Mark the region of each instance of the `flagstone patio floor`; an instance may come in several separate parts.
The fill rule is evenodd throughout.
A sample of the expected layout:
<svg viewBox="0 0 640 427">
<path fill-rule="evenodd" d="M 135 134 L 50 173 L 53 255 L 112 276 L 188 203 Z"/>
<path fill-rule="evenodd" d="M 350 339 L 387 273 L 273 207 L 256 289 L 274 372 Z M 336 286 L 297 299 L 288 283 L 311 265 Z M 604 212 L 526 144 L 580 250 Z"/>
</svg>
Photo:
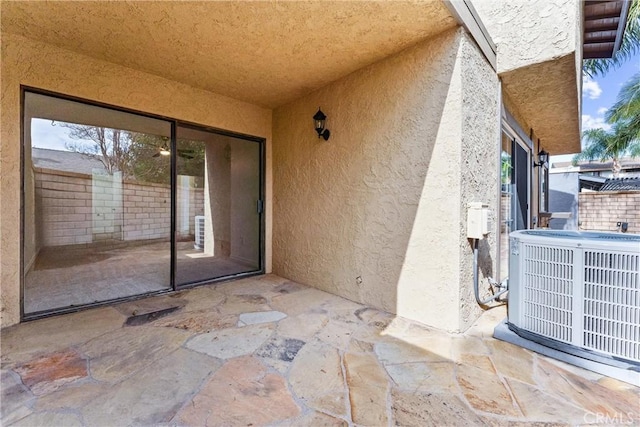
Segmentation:
<svg viewBox="0 0 640 427">
<path fill-rule="evenodd" d="M 492 338 L 493 327 L 506 316 L 504 308 L 487 311 L 466 334 L 448 334 L 273 275 L 266 275 L 177 293 L 25 323 L 1 330 L 1 425 L 6 426 L 126 426 L 130 425 L 251 426 L 308 426 L 466 425 L 513 426 L 539 423 L 546 425 L 640 424 L 640 389 L 548 358 Z"/>
</svg>

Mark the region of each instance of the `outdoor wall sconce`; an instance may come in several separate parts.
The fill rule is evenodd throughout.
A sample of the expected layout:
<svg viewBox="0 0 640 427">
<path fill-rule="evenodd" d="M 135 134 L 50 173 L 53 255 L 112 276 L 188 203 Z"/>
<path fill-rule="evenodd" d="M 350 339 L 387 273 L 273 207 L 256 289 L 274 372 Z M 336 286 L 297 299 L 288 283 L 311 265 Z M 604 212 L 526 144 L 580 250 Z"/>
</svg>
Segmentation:
<svg viewBox="0 0 640 427">
<path fill-rule="evenodd" d="M 169 156 L 171 154 L 168 148 L 164 147 L 161 147 L 159 151 L 159 153 L 163 156 Z"/>
<path fill-rule="evenodd" d="M 330 131 L 327 129 L 325 129 L 326 115 L 322 112 L 320 108 L 317 112 L 313 117 L 315 129 L 318 134 L 318 138 L 322 137 L 326 141 L 330 138 Z"/>
<path fill-rule="evenodd" d="M 542 166 L 547 163 L 550 154 L 543 150 L 541 150 L 538 154 L 538 162 L 534 162 L 534 167 L 537 167 Z"/>
</svg>

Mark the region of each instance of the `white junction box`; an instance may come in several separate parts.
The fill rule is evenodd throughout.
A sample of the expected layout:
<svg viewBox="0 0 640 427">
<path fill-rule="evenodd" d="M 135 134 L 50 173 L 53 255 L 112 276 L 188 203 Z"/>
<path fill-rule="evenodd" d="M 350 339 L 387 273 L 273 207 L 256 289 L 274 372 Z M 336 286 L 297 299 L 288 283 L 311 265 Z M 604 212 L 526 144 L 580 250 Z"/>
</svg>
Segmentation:
<svg viewBox="0 0 640 427">
<path fill-rule="evenodd" d="M 467 237 L 474 239 L 483 239 L 489 232 L 489 210 L 488 205 L 481 202 L 473 202 L 468 204 L 467 221 Z"/>
</svg>

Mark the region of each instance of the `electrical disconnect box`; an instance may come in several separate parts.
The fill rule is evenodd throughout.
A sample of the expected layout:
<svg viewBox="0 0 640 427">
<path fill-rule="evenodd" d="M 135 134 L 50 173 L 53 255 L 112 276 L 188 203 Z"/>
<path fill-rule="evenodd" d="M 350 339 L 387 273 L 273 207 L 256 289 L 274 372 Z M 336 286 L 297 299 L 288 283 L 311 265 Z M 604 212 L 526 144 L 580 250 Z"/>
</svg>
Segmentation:
<svg viewBox="0 0 640 427">
<path fill-rule="evenodd" d="M 468 204 L 467 221 L 467 237 L 474 239 L 483 239 L 489 232 L 489 210 L 488 205 L 480 202 L 473 202 Z"/>
</svg>

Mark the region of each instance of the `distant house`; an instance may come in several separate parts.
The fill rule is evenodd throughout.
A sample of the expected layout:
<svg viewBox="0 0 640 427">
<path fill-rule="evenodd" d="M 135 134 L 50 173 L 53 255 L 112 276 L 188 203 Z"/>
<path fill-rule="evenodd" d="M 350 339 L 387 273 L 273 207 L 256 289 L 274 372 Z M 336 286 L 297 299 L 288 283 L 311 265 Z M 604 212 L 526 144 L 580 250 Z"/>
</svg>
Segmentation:
<svg viewBox="0 0 640 427">
<path fill-rule="evenodd" d="M 91 175 L 94 171 L 105 171 L 105 167 L 101 161 L 95 158 L 82 153 L 66 151 L 38 148 L 32 148 L 33 166 L 39 168 L 78 173 Z"/>
<path fill-rule="evenodd" d="M 550 170 L 550 173 L 557 173 L 562 172 L 577 173 L 584 175 L 595 176 L 609 178 L 613 177 L 613 162 L 611 161 L 604 162 L 596 161 L 583 161 L 574 166 L 571 162 L 561 162 L 553 163 Z M 622 158 L 620 162 L 622 169 L 618 176 L 619 178 L 628 177 L 640 177 L 640 158 Z"/>
<path fill-rule="evenodd" d="M 618 178 L 611 178 L 606 180 L 604 184 L 600 187 L 599 191 L 640 191 L 640 176 L 636 177 Z"/>
</svg>

